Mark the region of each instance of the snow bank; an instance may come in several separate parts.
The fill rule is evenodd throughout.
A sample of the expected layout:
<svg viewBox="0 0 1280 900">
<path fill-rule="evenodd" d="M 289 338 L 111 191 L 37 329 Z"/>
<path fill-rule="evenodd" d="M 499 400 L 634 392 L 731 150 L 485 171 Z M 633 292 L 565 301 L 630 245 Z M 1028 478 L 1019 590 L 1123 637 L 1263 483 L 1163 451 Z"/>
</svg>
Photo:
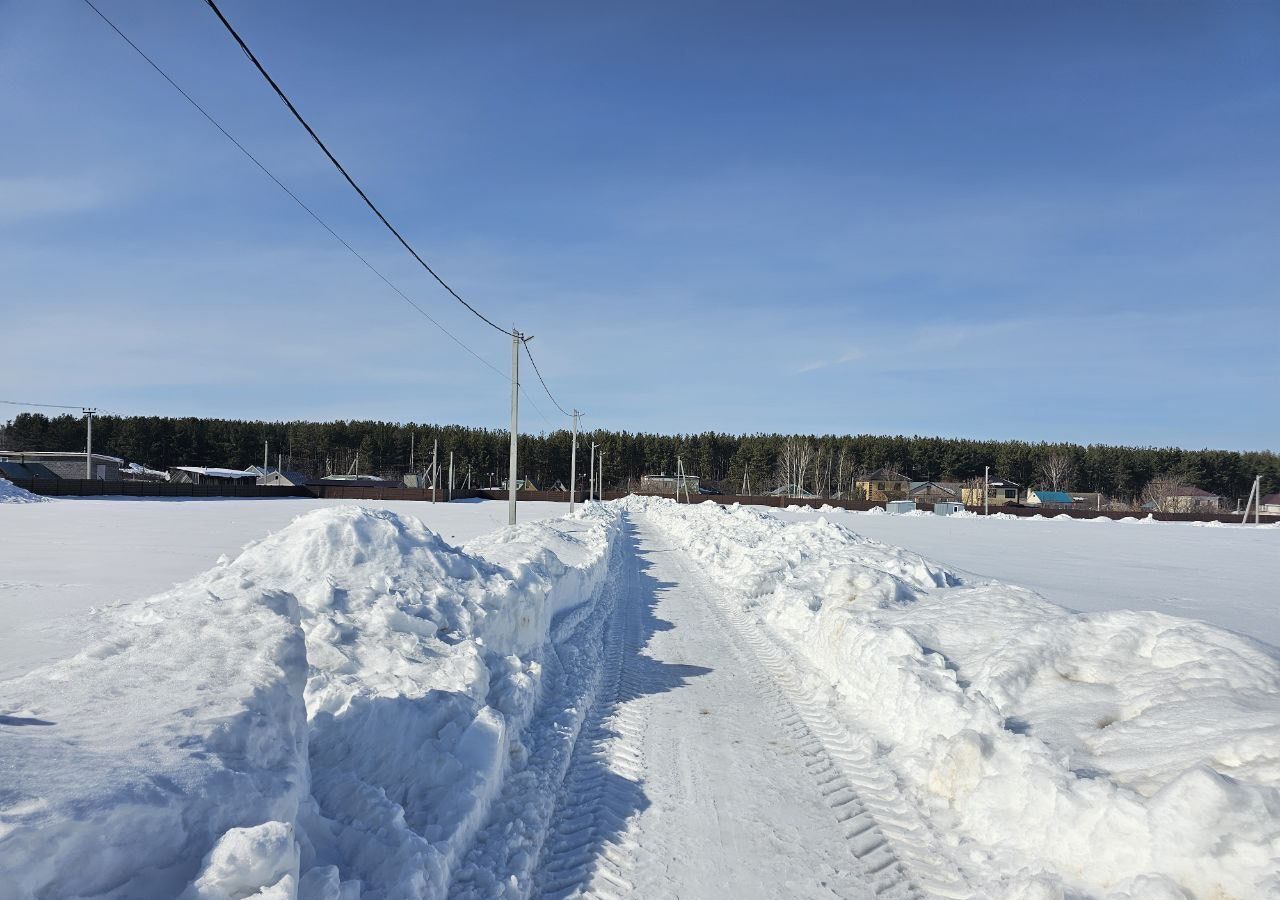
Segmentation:
<svg viewBox="0 0 1280 900">
<path fill-rule="evenodd" d="M 415 518 L 347 506 L 313 512 L 206 573 L 163 594 L 107 612 L 105 638 L 78 656 L 0 686 L 0 756 L 7 769 L 0 786 L 0 876 L 8 896 L 235 897 L 371 898 L 439 896 L 505 778 L 513 742 L 537 702 L 542 662 L 555 616 L 598 597 L 617 533 L 617 512 L 594 503 L 578 518 L 516 526 L 459 548 L 448 545 Z"/>
<path fill-rule="evenodd" d="M 815 670 L 813 689 L 830 697 L 835 709 L 885 745 L 886 760 L 943 832 L 957 836 L 956 859 L 983 896 L 1155 898 L 1251 898 L 1280 895 L 1280 662 L 1274 649 L 1202 623 L 1146 612 L 1074 614 L 1020 588 L 989 582 L 971 585 L 917 555 L 869 541 L 825 520 L 788 524 L 755 510 L 645 498 L 628 501 L 700 560 L 714 579 Z"/>
<path fill-rule="evenodd" d="M 38 495 L 17 486 L 0 476 L 0 503 L 30 503 L 49 502 L 50 498 Z"/>
</svg>

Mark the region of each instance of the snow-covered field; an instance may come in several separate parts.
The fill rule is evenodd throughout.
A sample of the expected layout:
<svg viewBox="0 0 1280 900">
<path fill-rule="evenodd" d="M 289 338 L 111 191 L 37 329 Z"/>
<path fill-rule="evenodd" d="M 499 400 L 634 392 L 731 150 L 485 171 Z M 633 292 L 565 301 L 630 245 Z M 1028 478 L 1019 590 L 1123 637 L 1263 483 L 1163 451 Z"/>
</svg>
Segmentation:
<svg viewBox="0 0 1280 900">
<path fill-rule="evenodd" d="M 522 525 L 505 529 L 505 503 L 347 505 L 309 501 L 68 500 L 0 505 L 0 632 L 18 632 L 19 663 L 0 679 L 0 896 L 346 899 L 419 897 L 1004 897 L 1028 900 L 1170 900 L 1280 897 L 1280 649 L 1206 623 L 1256 634 L 1273 586 L 1278 530 L 787 513 L 633 498 L 562 517 L 563 506 L 521 504 Z M 1205 603 L 1204 622 L 1164 614 L 1170 601 Z"/>
<path fill-rule="evenodd" d="M 427 503 L 403 501 L 345 501 L 292 498 L 264 499 L 212 499 L 60 498 L 37 504 L 0 505 L 0 679 L 19 675 L 38 665 L 73 653 L 98 630 L 92 610 L 158 593 L 213 566 L 221 556 L 236 556 L 248 543 L 287 526 L 296 517 L 312 510 L 354 504 L 368 508 L 387 509 L 423 520 L 446 541 L 457 545 L 507 523 L 507 505 L 496 502 Z M 530 521 L 564 514 L 566 504 L 524 502 L 520 504 L 520 519 Z"/>
<path fill-rule="evenodd" d="M 907 515 L 793 508 L 771 511 L 784 521 L 813 521 L 823 516 L 869 538 L 909 549 L 966 574 L 990 577 L 1029 588 L 1057 604 L 1081 611 L 1144 609 L 1203 620 L 1280 646 L 1280 525 L 1250 526 L 1075 519 L 962 516 L 939 516 L 923 512 Z"/>
</svg>

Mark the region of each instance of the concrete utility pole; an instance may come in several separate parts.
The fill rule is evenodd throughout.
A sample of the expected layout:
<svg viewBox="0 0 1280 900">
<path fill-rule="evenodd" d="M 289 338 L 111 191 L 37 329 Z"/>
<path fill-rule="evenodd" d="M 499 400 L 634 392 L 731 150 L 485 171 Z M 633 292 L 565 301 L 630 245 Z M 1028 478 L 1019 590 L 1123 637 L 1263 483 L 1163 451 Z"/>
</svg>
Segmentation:
<svg viewBox="0 0 1280 900">
<path fill-rule="evenodd" d="M 269 456 L 269 441 L 264 440 L 264 460 L 262 468 L 265 470 L 268 468 Z"/>
<path fill-rule="evenodd" d="M 432 463 L 432 502 L 435 503 L 437 498 L 438 470 L 437 458 L 438 446 L 438 439 L 433 440 Z"/>
<path fill-rule="evenodd" d="M 93 417 L 97 412 L 96 408 L 82 408 L 86 419 L 87 430 L 86 447 L 86 473 L 85 477 L 88 481 L 93 479 L 92 468 L 92 421 Z"/>
<path fill-rule="evenodd" d="M 589 473 L 589 480 L 588 501 L 594 500 L 595 488 L 595 471 L 596 452 L 597 444 L 593 440 L 591 450 Z"/>
<path fill-rule="evenodd" d="M 580 414 L 575 408 L 572 414 L 572 422 L 571 466 L 569 492 L 569 510 L 570 514 L 574 514 L 575 508 L 576 466 L 576 449 L 578 429 L 578 421 Z"/>
<path fill-rule="evenodd" d="M 451 450 L 449 454 L 449 473 L 447 495 L 447 500 L 451 503 L 454 483 L 454 468 L 453 451 Z"/>
<path fill-rule="evenodd" d="M 518 404 L 519 382 L 519 351 L 521 339 L 528 340 L 513 326 L 512 333 L 511 406 L 508 492 L 509 512 L 509 525 L 515 525 L 517 521 L 517 492 L 518 450 Z"/>
<path fill-rule="evenodd" d="M 989 514 L 989 466 L 984 466 L 984 494 L 983 499 L 984 515 Z"/>
<path fill-rule="evenodd" d="M 409 457 L 409 472 L 412 473 L 414 467 L 415 433 L 411 430 L 411 441 Z"/>
<path fill-rule="evenodd" d="M 1245 505 L 1242 524 L 1247 524 L 1249 516 L 1250 504 L 1253 504 L 1255 520 L 1255 524 L 1260 524 L 1261 486 L 1261 475 L 1257 475 L 1251 489 Z"/>
<path fill-rule="evenodd" d="M 603 503 L 603 486 L 604 482 L 603 471 L 604 451 L 601 449 L 599 456 L 600 458 L 597 473 L 599 484 L 599 488 L 597 496 Z"/>
</svg>

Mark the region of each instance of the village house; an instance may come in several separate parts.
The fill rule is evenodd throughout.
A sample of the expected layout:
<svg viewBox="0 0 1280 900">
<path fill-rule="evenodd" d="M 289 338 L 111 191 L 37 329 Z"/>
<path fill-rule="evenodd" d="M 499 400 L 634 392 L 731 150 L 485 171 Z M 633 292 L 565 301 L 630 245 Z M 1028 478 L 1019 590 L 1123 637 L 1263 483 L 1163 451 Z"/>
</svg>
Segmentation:
<svg viewBox="0 0 1280 900">
<path fill-rule="evenodd" d="M 0 460 L 30 467 L 33 463 L 44 468 L 39 477 L 49 477 L 48 472 L 59 479 L 86 479 L 86 453 L 76 451 L 0 451 Z M 122 480 L 121 470 L 124 464 L 124 459 L 93 452 L 88 476 L 91 480 L 114 481 Z"/>
<path fill-rule="evenodd" d="M 1071 508 L 1075 505 L 1073 497 L 1068 491 L 1028 490 L 1025 501 L 1028 506 L 1060 509 Z"/>
<path fill-rule="evenodd" d="M 1271 514 L 1280 515 L 1280 493 L 1272 493 L 1261 498 L 1259 505 L 1259 512 L 1262 514 Z"/>
<path fill-rule="evenodd" d="M 990 506 L 996 506 L 1018 504 L 1021 487 L 1018 483 L 1004 479 L 993 479 L 987 483 L 986 504 Z M 980 507 L 984 505 L 983 487 L 980 483 L 974 486 L 963 488 L 962 493 L 963 502 L 968 506 Z"/>
<path fill-rule="evenodd" d="M 870 473 L 859 477 L 855 482 L 855 491 L 861 500 L 877 502 L 907 498 L 911 483 L 907 476 L 889 468 L 880 468 Z"/>
<path fill-rule="evenodd" d="M 926 481 L 911 481 L 908 493 L 908 499 L 914 500 L 919 503 L 952 501 L 959 502 L 961 494 L 961 485 L 957 483 Z"/>
<path fill-rule="evenodd" d="M 1187 513 L 1208 513 L 1217 512 L 1221 507 L 1222 497 L 1195 486 L 1187 485 L 1175 485 L 1165 489 L 1162 496 L 1155 498 L 1142 505 L 1144 509 L 1166 512 Z"/>
</svg>

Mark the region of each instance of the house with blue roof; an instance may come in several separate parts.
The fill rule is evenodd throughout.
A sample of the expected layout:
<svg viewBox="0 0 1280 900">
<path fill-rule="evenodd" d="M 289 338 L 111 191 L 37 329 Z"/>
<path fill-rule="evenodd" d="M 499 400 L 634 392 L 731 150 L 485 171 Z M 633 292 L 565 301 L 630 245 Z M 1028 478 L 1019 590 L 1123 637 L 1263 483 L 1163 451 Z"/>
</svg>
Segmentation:
<svg viewBox="0 0 1280 900">
<path fill-rule="evenodd" d="M 1040 506 L 1050 508 L 1070 508 L 1075 504 L 1071 493 L 1060 491 L 1034 490 L 1027 493 L 1026 504 L 1030 506 Z"/>
</svg>

